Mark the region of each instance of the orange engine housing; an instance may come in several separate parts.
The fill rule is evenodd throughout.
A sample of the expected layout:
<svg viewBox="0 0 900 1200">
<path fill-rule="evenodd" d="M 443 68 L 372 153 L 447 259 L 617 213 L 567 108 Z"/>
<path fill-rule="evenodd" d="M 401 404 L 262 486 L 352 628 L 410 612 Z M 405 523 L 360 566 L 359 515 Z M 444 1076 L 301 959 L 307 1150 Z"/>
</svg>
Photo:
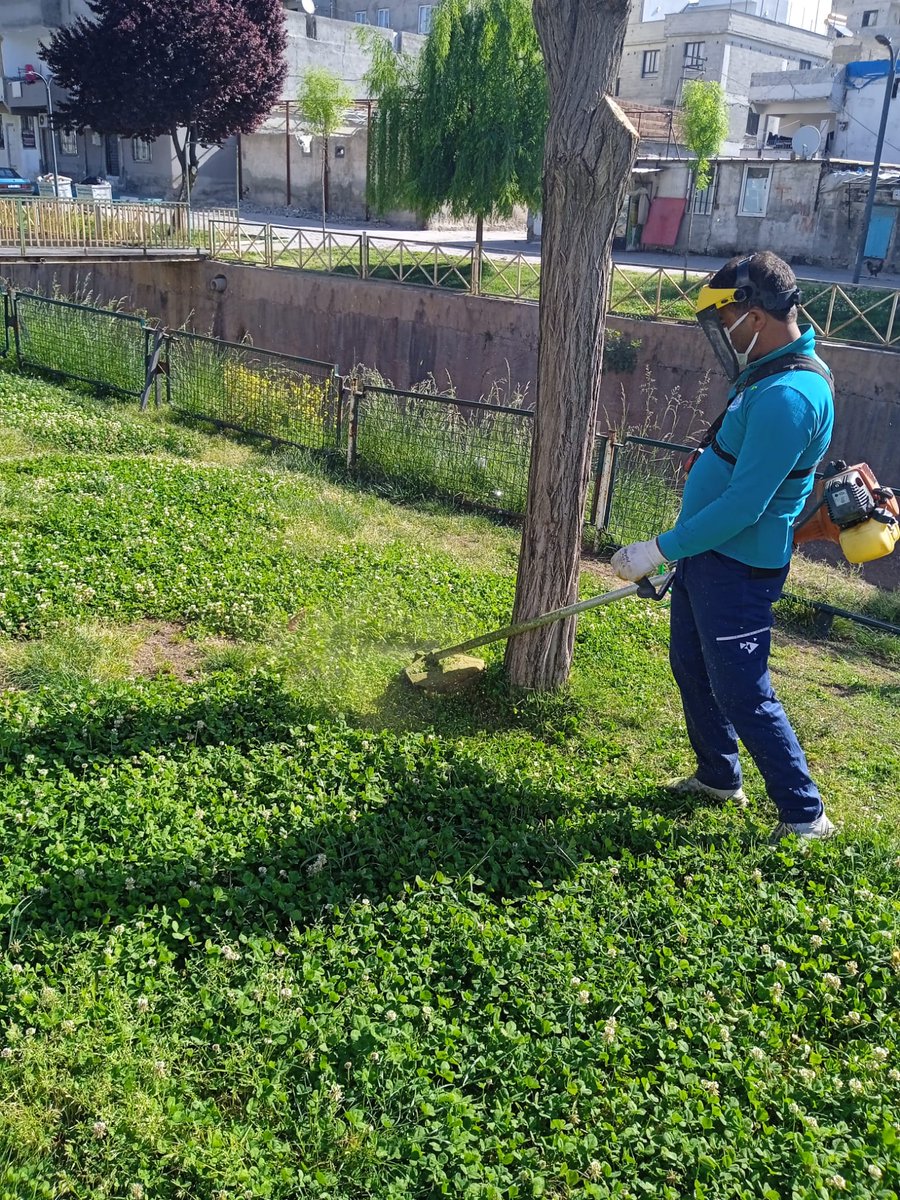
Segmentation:
<svg viewBox="0 0 900 1200">
<path fill-rule="evenodd" d="M 831 519 L 826 505 L 822 502 L 825 485 L 835 478 L 846 476 L 858 476 L 859 480 L 873 496 L 878 496 L 881 489 L 877 479 L 867 463 L 859 463 L 830 477 L 818 480 L 811 499 L 821 505 L 811 518 L 798 526 L 795 531 L 794 538 L 795 547 L 811 541 L 827 541 L 840 545 L 840 529 Z M 900 505 L 896 496 L 881 502 L 879 506 L 900 519 Z"/>
</svg>

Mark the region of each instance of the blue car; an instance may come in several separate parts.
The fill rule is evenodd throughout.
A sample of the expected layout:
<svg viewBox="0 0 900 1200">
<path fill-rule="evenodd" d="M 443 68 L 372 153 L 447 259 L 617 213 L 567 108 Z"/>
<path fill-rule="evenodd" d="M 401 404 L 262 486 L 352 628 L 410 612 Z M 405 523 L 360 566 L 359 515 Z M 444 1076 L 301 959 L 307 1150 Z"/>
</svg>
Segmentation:
<svg viewBox="0 0 900 1200">
<path fill-rule="evenodd" d="M 14 168 L 7 166 L 0 166 L 0 197 L 7 196 L 22 196 L 33 195 L 35 191 L 34 183 L 22 177 Z"/>
</svg>

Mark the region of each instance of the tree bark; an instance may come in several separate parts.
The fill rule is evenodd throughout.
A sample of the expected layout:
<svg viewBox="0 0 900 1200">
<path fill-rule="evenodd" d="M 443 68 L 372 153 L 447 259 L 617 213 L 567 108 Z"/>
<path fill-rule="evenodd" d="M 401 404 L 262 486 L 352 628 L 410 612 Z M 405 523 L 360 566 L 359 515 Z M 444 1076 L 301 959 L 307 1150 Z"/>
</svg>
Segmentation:
<svg viewBox="0 0 900 1200">
<path fill-rule="evenodd" d="M 533 12 L 548 75 L 550 114 L 544 154 L 542 264 L 537 402 L 528 495 L 513 620 L 520 621 L 575 601 L 577 596 L 584 511 L 598 408 L 605 322 L 615 222 L 628 186 L 638 141 L 636 132 L 610 97 L 620 60 L 630 0 L 533 0 Z M 506 651 L 506 672 L 513 686 L 549 691 L 567 682 L 574 648 L 575 618 L 513 638 Z"/>
<path fill-rule="evenodd" d="M 328 138 L 327 132 L 322 135 L 322 175 L 321 179 L 322 213 L 322 222 L 323 244 L 326 238 L 327 190 L 328 162 Z"/>
</svg>

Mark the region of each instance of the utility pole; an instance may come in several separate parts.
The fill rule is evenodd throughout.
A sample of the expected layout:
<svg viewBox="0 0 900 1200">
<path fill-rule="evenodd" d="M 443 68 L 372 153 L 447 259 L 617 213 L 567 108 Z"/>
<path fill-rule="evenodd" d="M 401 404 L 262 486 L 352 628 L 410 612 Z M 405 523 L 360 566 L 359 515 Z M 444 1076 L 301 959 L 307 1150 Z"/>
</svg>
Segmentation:
<svg viewBox="0 0 900 1200">
<path fill-rule="evenodd" d="M 59 176 L 55 132 L 53 126 L 53 113 L 52 98 L 49 78 L 29 64 L 25 69 L 23 80 L 25 84 L 30 85 L 41 79 L 46 88 L 49 128 L 49 135 L 52 155 L 55 197 L 59 201 Z"/>
<path fill-rule="evenodd" d="M 887 121 L 891 104 L 893 87 L 897 69 L 897 59 L 890 38 L 880 33 L 875 40 L 888 49 L 889 61 L 882 113 L 877 138 L 871 177 L 852 282 L 859 283 L 874 203 L 885 137 Z"/>
</svg>

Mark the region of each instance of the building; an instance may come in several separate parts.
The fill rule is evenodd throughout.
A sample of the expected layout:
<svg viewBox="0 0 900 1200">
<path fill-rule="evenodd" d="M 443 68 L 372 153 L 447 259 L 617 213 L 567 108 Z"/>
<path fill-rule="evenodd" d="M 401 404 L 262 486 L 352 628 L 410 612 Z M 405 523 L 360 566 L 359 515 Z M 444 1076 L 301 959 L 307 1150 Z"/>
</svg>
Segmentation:
<svg viewBox="0 0 900 1200">
<path fill-rule="evenodd" d="M 430 32 L 432 16 L 437 3 L 420 3 L 415 0 L 358 0 L 318 0 L 317 13 L 345 21 L 378 26 L 400 32 L 416 33 L 425 36 Z M 298 0 L 288 0 L 294 4 Z"/>
<path fill-rule="evenodd" d="M 627 29 L 616 93 L 623 101 L 666 107 L 680 106 L 685 81 L 697 79 L 715 80 L 723 85 L 729 110 L 730 126 L 724 153 L 737 153 L 742 148 L 746 132 L 756 132 L 756 114 L 751 110 L 749 92 L 753 72 L 797 69 L 810 70 L 830 64 L 832 39 L 824 33 L 788 25 L 732 7 L 710 4 L 682 6 L 680 11 L 658 16 L 652 0 L 645 4 L 653 19 L 643 19 L 641 8 L 634 9 Z"/>
<path fill-rule="evenodd" d="M 0 106 L 0 159 L 31 179 L 53 170 L 51 136 L 55 136 L 59 173 L 76 181 L 101 176 L 110 180 L 116 194 L 173 199 L 180 191 L 181 171 L 170 136 L 149 141 L 88 130 L 84 135 L 49 128 L 46 88 L 42 81 L 29 84 L 20 78 L 29 64 L 42 69 L 37 48 L 61 25 L 89 12 L 86 0 L 0 0 L 0 60 L 3 77 L 3 102 Z M 315 16 L 308 16 L 295 0 L 295 9 L 287 8 L 287 69 L 281 104 L 258 136 L 273 144 L 279 128 L 278 151 L 253 144 L 258 135 L 242 138 L 248 162 L 240 162 L 241 151 L 234 138 L 218 146 L 200 147 L 200 165 L 193 191 L 194 200 L 234 205 L 240 177 L 244 196 L 262 203 L 283 203 L 290 194 L 291 155 L 285 153 L 285 133 L 294 140 L 295 202 L 303 203 L 304 188 L 301 181 L 309 165 L 310 141 L 298 128 L 295 110 L 283 116 L 296 98 L 303 75 L 312 66 L 329 68 L 360 98 L 366 97 L 364 77 L 369 65 L 368 54 L 359 43 L 353 23 L 321 15 L 327 6 L 321 3 Z M 346 130 L 345 163 L 335 163 L 334 194 L 343 198 L 345 209 L 365 208 L 364 181 L 359 185 L 359 139 L 357 121 Z M 396 47 L 415 52 L 423 42 L 416 35 L 383 30 Z M 54 106 L 62 103 L 65 94 L 53 88 Z M 349 197 L 355 186 L 358 198 L 352 204 Z M 254 176 L 255 165 L 264 172 L 259 179 Z M 341 172 L 348 177 L 343 186 Z"/>
</svg>

